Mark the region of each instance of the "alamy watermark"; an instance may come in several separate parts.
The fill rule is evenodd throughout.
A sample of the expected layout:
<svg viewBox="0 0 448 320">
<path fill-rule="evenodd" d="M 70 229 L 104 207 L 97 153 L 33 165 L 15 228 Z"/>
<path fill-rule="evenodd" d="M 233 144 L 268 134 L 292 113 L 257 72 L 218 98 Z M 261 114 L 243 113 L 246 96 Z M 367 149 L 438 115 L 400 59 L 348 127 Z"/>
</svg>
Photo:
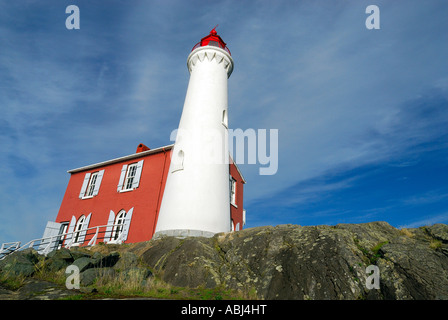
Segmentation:
<svg viewBox="0 0 448 320">
<path fill-rule="evenodd" d="M 278 169 L 278 129 L 260 129 L 256 130 L 251 128 L 245 130 L 237 129 L 220 130 L 211 128 L 203 128 L 202 130 L 194 129 L 196 130 L 176 129 L 171 132 L 170 140 L 175 142 L 175 149 L 173 150 L 172 159 L 173 164 L 181 167 L 184 163 L 184 158 L 189 157 L 189 162 L 196 164 L 229 164 L 230 160 L 229 153 L 232 157 L 233 161 L 237 164 L 260 164 L 259 175 L 273 175 L 277 173 Z M 190 154 L 185 154 L 186 150 L 191 150 Z"/>
<path fill-rule="evenodd" d="M 66 19 L 65 24 L 67 29 L 69 30 L 76 29 L 80 29 L 80 11 L 78 6 L 74 5 L 70 5 L 66 7 L 66 14 L 70 14 Z"/>
<path fill-rule="evenodd" d="M 70 290 L 73 289 L 80 289 L 80 271 L 78 266 L 74 265 L 71 265 L 66 268 L 65 273 L 67 276 L 65 284 L 66 284 L 66 288 Z"/>
<path fill-rule="evenodd" d="M 380 29 L 380 10 L 378 6 L 376 5 L 370 5 L 366 7 L 365 13 L 369 15 L 365 21 L 365 25 L 368 30 L 376 29 Z"/>
<path fill-rule="evenodd" d="M 380 271 L 378 266 L 374 265 L 370 265 L 366 268 L 366 272 L 369 276 L 366 279 L 366 285 L 367 289 L 371 290 L 372 289 L 380 289 Z"/>
</svg>

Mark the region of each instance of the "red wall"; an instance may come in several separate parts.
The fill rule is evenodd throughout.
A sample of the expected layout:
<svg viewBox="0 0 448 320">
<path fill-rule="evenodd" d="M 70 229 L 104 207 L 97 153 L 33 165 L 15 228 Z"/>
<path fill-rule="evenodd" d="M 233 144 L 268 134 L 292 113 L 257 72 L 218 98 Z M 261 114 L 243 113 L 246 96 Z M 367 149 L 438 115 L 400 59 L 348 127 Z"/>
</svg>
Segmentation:
<svg viewBox="0 0 448 320">
<path fill-rule="evenodd" d="M 123 209 L 127 212 L 134 207 L 127 242 L 129 243 L 150 240 L 154 232 L 170 162 L 170 150 L 125 161 L 71 174 L 69 182 L 57 217 L 56 222 L 70 222 L 72 215 L 78 220 L 80 216 L 92 213 L 88 227 L 107 225 L 110 209 L 116 214 Z M 131 191 L 125 192 L 116 192 L 123 164 L 130 164 L 142 160 L 144 160 L 139 187 Z M 88 199 L 80 199 L 79 195 L 86 172 L 94 172 L 105 169 L 98 195 Z M 90 230 L 85 239 L 86 244 L 93 235 Z"/>
<path fill-rule="evenodd" d="M 235 202 L 237 206 L 230 204 L 231 210 L 231 217 L 233 221 L 234 225 L 234 231 L 238 222 L 241 225 L 239 230 L 243 230 L 243 184 L 245 183 L 243 179 L 236 168 L 235 164 L 231 163 L 229 168 L 230 174 L 236 181 L 236 197 Z"/>
</svg>

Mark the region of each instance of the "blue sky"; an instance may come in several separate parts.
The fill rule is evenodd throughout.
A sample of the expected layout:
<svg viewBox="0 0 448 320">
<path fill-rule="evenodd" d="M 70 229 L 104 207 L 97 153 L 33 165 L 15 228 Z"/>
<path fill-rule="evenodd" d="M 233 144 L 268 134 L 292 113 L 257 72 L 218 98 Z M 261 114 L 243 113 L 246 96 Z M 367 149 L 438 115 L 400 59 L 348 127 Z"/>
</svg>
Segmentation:
<svg viewBox="0 0 448 320">
<path fill-rule="evenodd" d="M 227 43 L 235 62 L 234 72 L 229 80 L 229 124 L 231 128 L 279 129 L 279 170 L 274 176 L 258 175 L 259 165 L 239 165 L 247 181 L 245 193 L 248 227 L 289 223 L 308 225 L 386 221 L 396 227 L 414 227 L 436 223 L 448 223 L 448 8 L 447 1 L 385 1 L 379 0 L 327 1 L 216 1 L 20 0 L 0 2 L 0 241 L 27 241 L 41 236 L 47 221 L 55 219 L 69 179 L 67 170 L 133 153 L 140 142 L 153 148 L 170 144 L 170 132 L 178 126 L 189 77 L 186 59 L 192 47 L 218 23 L 217 31 Z M 380 30 L 367 30 L 365 8 L 372 3 L 380 8 Z M 73 4 L 80 8 L 80 30 L 67 30 L 65 8 Z"/>
</svg>

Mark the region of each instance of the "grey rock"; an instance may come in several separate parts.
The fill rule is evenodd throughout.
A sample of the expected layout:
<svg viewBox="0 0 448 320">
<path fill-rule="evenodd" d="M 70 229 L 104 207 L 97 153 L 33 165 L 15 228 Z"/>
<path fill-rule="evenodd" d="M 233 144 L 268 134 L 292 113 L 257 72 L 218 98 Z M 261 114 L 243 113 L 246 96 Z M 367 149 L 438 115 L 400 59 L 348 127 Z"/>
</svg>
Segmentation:
<svg viewBox="0 0 448 320">
<path fill-rule="evenodd" d="M 107 277 L 111 278 L 115 276 L 115 271 L 111 268 L 91 268 L 86 270 L 80 274 L 80 284 L 83 286 L 89 286 L 95 283 L 96 280 L 100 277 Z"/>
<path fill-rule="evenodd" d="M 434 224 L 434 225 L 426 227 L 425 228 L 427 231 L 434 239 L 442 241 L 444 243 L 448 243 L 448 225 L 444 224 Z"/>
<path fill-rule="evenodd" d="M 82 257 L 77 259 L 73 262 L 73 265 L 77 266 L 79 268 L 79 272 L 81 273 L 86 270 L 94 267 L 94 265 L 91 258 L 86 257 Z"/>
<path fill-rule="evenodd" d="M 0 260 L 0 269 L 3 273 L 8 274 L 12 276 L 20 276 L 28 277 L 33 275 L 36 271 L 36 267 L 35 267 L 39 260 L 39 256 L 36 250 L 32 249 L 27 249 L 22 251 L 18 251 L 8 255 L 2 260 Z"/>
<path fill-rule="evenodd" d="M 136 254 L 132 252 L 126 252 L 122 253 L 119 259 L 116 264 L 113 265 L 114 269 L 119 270 L 125 270 L 130 268 L 135 267 L 138 265 L 138 258 Z"/>
<path fill-rule="evenodd" d="M 52 251 L 48 254 L 45 260 L 45 268 L 46 268 L 50 271 L 57 271 L 65 268 L 72 264 L 74 260 L 69 250 L 65 248 L 60 248 L 62 249 Z"/>
</svg>

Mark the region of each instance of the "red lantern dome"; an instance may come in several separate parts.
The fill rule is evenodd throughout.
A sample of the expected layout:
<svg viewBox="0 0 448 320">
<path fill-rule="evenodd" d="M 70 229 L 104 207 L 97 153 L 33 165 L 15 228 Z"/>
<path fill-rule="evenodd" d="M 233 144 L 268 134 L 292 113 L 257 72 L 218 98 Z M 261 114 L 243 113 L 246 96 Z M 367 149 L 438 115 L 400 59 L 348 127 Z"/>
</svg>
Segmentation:
<svg viewBox="0 0 448 320">
<path fill-rule="evenodd" d="M 230 52 L 226 45 L 226 44 L 222 39 L 217 33 L 215 29 L 216 27 L 211 30 L 209 35 L 201 39 L 201 41 L 194 46 L 192 50 L 192 51 L 199 47 L 208 46 L 213 46 L 218 47 L 224 50 L 230 54 Z"/>
</svg>

